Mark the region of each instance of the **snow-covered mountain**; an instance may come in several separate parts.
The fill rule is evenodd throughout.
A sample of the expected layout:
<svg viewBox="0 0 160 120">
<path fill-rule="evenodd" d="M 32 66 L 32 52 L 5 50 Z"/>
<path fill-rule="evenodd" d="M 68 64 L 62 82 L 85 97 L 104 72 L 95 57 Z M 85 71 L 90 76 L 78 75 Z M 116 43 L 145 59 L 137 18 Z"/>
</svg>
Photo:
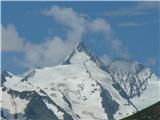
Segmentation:
<svg viewBox="0 0 160 120">
<path fill-rule="evenodd" d="M 3 72 L 1 76 L 1 92 L 2 96 L 1 103 L 2 108 L 1 111 L 1 118 L 4 120 L 72 120 L 109 120 L 120 119 L 130 115 L 151 105 L 159 101 L 160 101 L 160 92 L 159 94 L 160 86 L 160 79 L 153 73 L 147 68 L 137 62 L 129 60 L 123 59 L 117 59 L 113 60 L 108 64 L 105 63 L 100 59 L 92 54 L 84 44 L 85 43 L 80 42 L 66 59 L 59 65 L 51 67 L 47 67 L 40 69 L 36 69 L 25 76 L 21 77 L 16 76 L 11 73 L 7 71 Z"/>
</svg>

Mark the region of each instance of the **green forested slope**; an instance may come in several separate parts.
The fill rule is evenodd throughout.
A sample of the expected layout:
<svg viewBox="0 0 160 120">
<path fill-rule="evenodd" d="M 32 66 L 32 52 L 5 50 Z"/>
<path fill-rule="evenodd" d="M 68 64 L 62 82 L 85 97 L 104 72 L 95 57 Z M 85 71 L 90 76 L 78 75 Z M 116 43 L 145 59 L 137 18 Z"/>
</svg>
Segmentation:
<svg viewBox="0 0 160 120">
<path fill-rule="evenodd" d="M 151 106 L 136 113 L 130 116 L 123 119 L 121 120 L 160 120 L 160 102 L 157 103 Z"/>
</svg>

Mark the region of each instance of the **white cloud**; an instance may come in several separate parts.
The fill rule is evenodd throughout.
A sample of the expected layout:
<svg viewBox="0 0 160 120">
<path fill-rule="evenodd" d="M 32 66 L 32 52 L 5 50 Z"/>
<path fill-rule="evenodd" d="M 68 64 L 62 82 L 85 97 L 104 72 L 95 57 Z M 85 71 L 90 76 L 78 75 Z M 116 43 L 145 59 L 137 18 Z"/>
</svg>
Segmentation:
<svg viewBox="0 0 160 120">
<path fill-rule="evenodd" d="M 57 6 L 53 6 L 49 9 L 47 9 L 43 10 L 43 14 L 49 16 L 54 17 L 52 18 L 56 20 L 55 21 L 69 28 L 68 29 L 68 30 L 66 39 L 63 39 L 60 37 L 59 36 L 48 39 L 39 44 L 28 43 L 25 45 L 25 49 L 24 54 L 25 52 L 25 58 L 26 62 L 25 65 L 27 65 L 29 67 L 41 67 L 54 65 L 58 64 L 64 60 L 64 59 L 71 51 L 80 40 L 81 40 L 83 33 L 85 33 L 85 21 L 84 17 L 80 16 L 82 15 L 77 13 L 71 8 L 61 8 Z"/>
<path fill-rule="evenodd" d="M 2 46 L 2 51 L 22 51 L 23 47 L 23 38 L 19 36 L 19 35 L 14 26 L 15 25 L 9 24 L 6 26 L 6 29 L 2 24 L 1 27 L 2 37 L 2 42 L 1 40 L 2 44 L 1 48 Z"/>
<path fill-rule="evenodd" d="M 68 27 L 69 29 L 69 31 L 65 40 L 63 40 L 59 37 L 54 37 L 54 38 L 50 40 L 46 40 L 46 41 L 40 44 L 36 44 L 28 43 L 26 46 L 25 55 L 27 63 L 28 63 L 32 64 L 29 66 L 39 66 L 41 67 L 51 65 L 55 65 L 61 62 L 71 51 L 75 45 L 76 44 L 80 41 L 83 35 L 89 31 L 92 32 L 102 32 L 106 34 L 104 35 L 111 33 L 111 28 L 110 24 L 103 19 L 101 18 L 97 18 L 93 20 L 89 21 L 90 20 L 85 19 L 85 17 L 82 13 L 78 13 L 76 12 L 71 8 L 61 8 L 57 6 L 53 6 L 49 9 L 47 9 L 43 10 L 43 14 L 49 16 L 53 17 L 53 19 L 63 25 Z"/>
<path fill-rule="evenodd" d="M 111 35 L 111 25 L 105 20 L 101 18 L 96 18 L 92 20 L 87 20 L 83 13 L 79 13 L 75 12 L 72 8 L 61 8 L 57 6 L 52 6 L 52 8 L 51 9 L 47 9 L 43 10 L 43 14 L 49 16 L 53 17 L 56 21 L 62 24 L 71 28 L 70 33 L 69 35 L 68 33 L 68 40 L 73 40 L 73 39 L 78 41 L 81 40 L 83 34 L 89 31 L 92 32 L 102 32 L 109 35 L 110 33 Z"/>
<path fill-rule="evenodd" d="M 142 11 L 154 9 L 159 9 L 160 2 L 158 1 L 141 1 L 137 2 L 137 5 L 135 7 L 136 10 Z"/>
<path fill-rule="evenodd" d="M 110 65 L 112 61 L 112 58 L 111 57 L 107 55 L 103 55 L 101 58 L 101 59 L 106 65 Z"/>
<path fill-rule="evenodd" d="M 107 23 L 109 22 L 101 18 L 97 18 L 93 20 L 88 24 L 89 28 L 88 29 L 92 32 L 99 32 L 103 33 L 106 39 L 106 44 L 110 44 L 108 45 L 110 46 L 112 50 L 114 55 L 120 57 L 122 57 L 129 58 L 129 54 L 126 48 L 122 42 L 122 41 L 117 38 L 114 37 L 112 33 L 113 33 L 113 31 L 111 25 L 112 24 Z"/>
<path fill-rule="evenodd" d="M 124 23 L 119 23 L 118 26 L 125 27 L 135 27 L 145 25 L 142 23 L 130 22 L 122 22 Z"/>
<path fill-rule="evenodd" d="M 152 59 L 152 57 L 147 59 L 147 64 L 150 65 L 156 65 L 157 63 L 157 59 L 153 57 Z"/>
<path fill-rule="evenodd" d="M 100 18 L 90 19 L 86 19 L 86 18 L 82 13 L 78 13 L 76 12 L 71 8 L 61 8 L 57 6 L 53 6 L 49 9 L 47 9 L 43 10 L 43 15 L 49 16 L 53 18 L 55 21 L 64 26 L 68 28 L 66 38 L 63 38 L 63 39 L 59 36 L 54 36 L 53 38 L 47 39 L 43 41 L 40 43 L 24 42 L 22 38 L 21 38 L 13 25 L 8 25 L 8 27 L 7 28 L 3 30 L 6 37 L 5 39 L 10 40 L 12 39 L 10 38 L 14 38 L 14 42 L 13 40 L 11 44 L 7 42 L 11 41 L 7 41 L 6 46 L 11 46 L 6 50 L 15 51 L 20 51 L 24 53 L 24 60 L 26 62 L 20 62 L 20 64 L 30 68 L 39 67 L 49 66 L 56 65 L 62 62 L 67 55 L 69 55 L 71 51 L 80 40 L 82 39 L 83 35 L 88 33 L 89 32 L 95 33 L 96 32 L 101 32 L 106 37 L 110 39 L 106 39 L 106 44 L 110 44 L 111 47 L 114 52 L 119 55 L 125 54 L 124 49 L 125 48 L 123 44 L 120 40 L 115 39 L 112 34 L 112 29 L 110 24 L 104 19 Z M 14 44 L 12 43 L 16 43 L 15 46 L 12 46 Z"/>
<path fill-rule="evenodd" d="M 117 40 L 113 40 L 112 43 L 112 48 L 117 51 L 119 51 L 121 49 L 122 43 L 121 41 Z"/>
<path fill-rule="evenodd" d="M 46 9 L 43 11 L 44 15 L 50 16 L 54 18 L 57 22 L 61 23 L 61 24 L 70 28 L 70 31 L 68 35 L 68 40 L 76 41 L 80 41 L 83 33 L 85 32 L 85 22 L 86 22 L 82 14 L 79 14 L 75 12 L 72 8 L 61 8 L 57 6 L 52 6 L 52 8 L 48 9 Z"/>
<path fill-rule="evenodd" d="M 129 58 L 130 56 L 127 49 L 123 44 L 122 41 L 121 41 L 118 39 L 113 39 L 111 42 L 111 47 L 113 51 L 114 49 L 115 53 L 115 55 L 116 53 L 118 57 L 119 56 L 125 58 Z"/>
<path fill-rule="evenodd" d="M 120 57 L 129 58 L 130 56 L 127 49 L 122 42 L 122 41 L 117 38 L 114 37 L 112 33 L 113 33 L 113 31 L 111 25 L 112 24 L 107 23 L 109 22 L 101 18 L 97 18 L 93 20 L 87 24 L 88 26 L 89 31 L 94 33 L 95 32 L 99 32 L 103 33 L 103 36 L 104 34 L 106 40 L 106 44 L 108 44 L 112 50 L 112 52 L 115 56 Z"/>
<path fill-rule="evenodd" d="M 138 1 L 140 2 L 136 2 L 134 5 L 134 3 L 130 6 L 126 8 L 124 7 L 120 9 L 112 11 L 105 12 L 104 15 L 109 16 L 126 16 L 141 15 L 148 14 L 149 12 L 147 11 L 154 9 L 159 9 L 159 6 L 160 2 L 156 1 Z"/>
<path fill-rule="evenodd" d="M 36 66 L 40 67 L 49 66 L 58 64 L 62 61 L 63 61 L 65 57 L 69 54 L 72 49 L 72 43 L 69 42 L 71 41 L 63 41 L 61 38 L 57 37 L 52 38 L 54 39 L 48 40 L 40 44 L 34 44 L 30 43 L 26 44 L 25 51 L 26 62 L 27 62 L 30 67 L 38 67 Z"/>
<path fill-rule="evenodd" d="M 116 11 L 110 11 L 103 13 L 105 16 L 118 16 L 116 17 L 123 16 L 127 16 L 138 15 L 142 15 L 145 13 L 139 12 L 135 12 L 131 10 L 126 11 L 128 10 L 118 10 Z"/>
<path fill-rule="evenodd" d="M 90 22 L 88 26 L 89 26 L 90 31 L 97 32 L 104 32 L 106 34 L 110 35 L 112 31 L 111 29 L 111 25 L 105 20 L 101 18 L 97 18 L 95 19 L 91 22 Z"/>
</svg>

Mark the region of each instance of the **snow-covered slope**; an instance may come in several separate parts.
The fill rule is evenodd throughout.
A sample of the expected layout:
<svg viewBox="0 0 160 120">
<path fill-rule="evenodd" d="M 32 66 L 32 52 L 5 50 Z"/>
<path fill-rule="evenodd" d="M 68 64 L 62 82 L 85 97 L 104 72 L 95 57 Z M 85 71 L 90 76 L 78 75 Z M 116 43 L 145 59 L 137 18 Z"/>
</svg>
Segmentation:
<svg viewBox="0 0 160 120">
<path fill-rule="evenodd" d="M 63 62 L 62 64 L 56 66 L 43 68 L 44 69 L 36 69 L 24 77 L 18 77 L 8 72 L 4 72 L 1 77 L 2 98 L 1 102 L 2 106 L 2 113 L 1 117 L 4 119 L 11 120 L 15 119 L 24 120 L 26 119 L 31 120 L 57 120 L 61 119 L 68 120 L 107 120 L 120 119 L 124 117 L 128 116 L 138 111 L 155 103 L 160 100 L 159 91 L 160 84 L 160 80 L 147 68 L 136 62 L 120 59 L 113 60 L 110 65 L 106 64 L 97 57 L 91 54 L 87 48 L 84 44 L 80 42 L 67 58 Z"/>
<path fill-rule="evenodd" d="M 115 59 L 117 60 L 113 60 L 108 67 L 109 71 L 109 73 L 114 81 L 114 83 L 116 83 L 120 85 L 129 97 L 134 104 L 136 107 L 137 105 L 138 110 L 140 110 L 144 108 L 153 104 L 160 100 L 160 80 L 155 74 L 151 72 L 149 68 L 146 68 L 141 64 L 137 62 L 131 60 L 121 59 Z"/>
</svg>

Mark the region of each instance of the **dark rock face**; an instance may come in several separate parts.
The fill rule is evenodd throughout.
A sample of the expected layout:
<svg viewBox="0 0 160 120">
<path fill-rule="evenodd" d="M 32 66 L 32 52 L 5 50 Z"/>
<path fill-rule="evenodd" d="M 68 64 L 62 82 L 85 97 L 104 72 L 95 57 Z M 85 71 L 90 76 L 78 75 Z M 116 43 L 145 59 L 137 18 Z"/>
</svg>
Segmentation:
<svg viewBox="0 0 160 120">
<path fill-rule="evenodd" d="M 27 81 L 29 79 L 27 78 L 33 77 L 36 72 L 37 71 L 33 71 L 31 72 L 20 81 L 24 82 L 22 81 Z"/>
<path fill-rule="evenodd" d="M 148 78 L 144 80 L 138 77 L 140 76 L 137 75 L 141 74 L 142 71 L 145 70 L 145 67 L 141 64 L 132 60 L 124 59 L 120 59 L 120 58 L 112 61 L 109 67 L 109 72 L 108 72 L 111 76 L 114 82 L 120 86 L 127 94 L 130 98 L 139 97 L 143 92 L 145 90 L 148 83 Z M 114 87 L 116 88 L 119 86 L 114 84 Z M 152 73 L 152 71 L 150 74 L 151 77 Z M 130 87 L 127 87 L 128 86 Z"/>
<path fill-rule="evenodd" d="M 67 64 L 71 64 L 70 59 L 71 61 L 71 59 L 74 55 L 76 53 L 76 49 L 78 52 L 84 52 L 88 55 L 90 56 L 91 54 L 88 49 L 83 42 L 81 42 L 76 46 L 75 50 L 74 48 L 73 50 L 67 59 L 65 61 L 64 60 L 62 64 L 64 65 Z"/>
<path fill-rule="evenodd" d="M 85 51 L 86 53 L 88 50 L 88 49 L 83 42 L 80 42 L 77 47 L 76 47 L 79 52 Z"/>
<path fill-rule="evenodd" d="M 116 89 L 117 89 L 117 90 L 122 97 L 128 100 L 129 100 L 129 98 L 125 91 L 123 89 L 118 83 L 114 83 L 112 86 Z"/>
<path fill-rule="evenodd" d="M 12 76 L 9 72 L 5 71 L 4 70 L 1 74 L 1 85 L 2 87 L 5 81 L 6 83 L 6 77 L 12 78 Z"/>
<path fill-rule="evenodd" d="M 31 99 L 25 110 L 25 111 L 27 118 L 31 119 L 32 120 L 58 120 L 58 119 L 54 113 L 50 110 L 49 110 L 43 101 L 40 97 L 41 96 L 39 96 L 35 94 Z"/>
<path fill-rule="evenodd" d="M 72 109 L 72 105 L 69 100 L 68 100 L 64 94 L 63 93 L 63 98 L 66 103 L 67 103 L 69 108 Z"/>
<path fill-rule="evenodd" d="M 48 96 L 43 96 L 42 99 L 55 106 L 58 110 L 59 111 L 60 111 L 64 114 L 63 117 L 64 120 L 74 120 L 70 114 L 69 114 L 62 108 L 58 105 Z M 42 90 L 44 94 L 48 95 L 43 91 L 43 90 Z"/>
<path fill-rule="evenodd" d="M 11 114 L 9 110 L 2 107 L 1 110 L 1 118 L 5 119 L 3 120 L 8 120 L 9 119 L 10 120 L 12 118 L 17 119 L 19 117 L 26 118 L 26 116 L 22 113 Z"/>
<path fill-rule="evenodd" d="M 34 120 L 58 120 L 58 119 L 54 113 L 50 110 L 48 108 L 43 101 L 41 97 L 42 96 L 40 96 L 34 91 L 26 91 L 20 92 L 9 89 L 7 92 L 7 93 L 13 97 L 13 96 L 15 97 L 19 97 L 20 99 L 24 99 L 29 100 L 29 102 L 27 106 L 24 111 L 25 111 L 25 114 L 23 114 L 27 119 Z M 21 114 L 23 113 L 15 113 L 14 118 L 16 117 L 16 118 Z M 1 112 L 3 113 L 3 118 L 5 118 L 3 108 Z M 12 115 L 8 112 L 7 114 L 8 114 Z M 6 110 L 5 111 L 6 113 Z"/>
<path fill-rule="evenodd" d="M 131 105 L 138 111 L 134 104 L 131 102 L 130 98 L 123 89 L 118 83 L 115 83 L 111 85 L 116 89 L 117 89 L 117 90 L 122 97 L 127 100 L 128 100 L 128 105 Z"/>
<path fill-rule="evenodd" d="M 8 110 L 4 109 L 1 110 L 2 115 L 1 117 L 5 119 L 6 118 L 11 118 L 11 117 L 16 119 L 17 118 L 20 116 L 24 116 L 26 118 L 30 120 L 58 120 L 57 116 L 48 108 L 44 102 L 45 101 L 46 101 L 50 104 L 54 105 L 57 109 L 63 113 L 64 113 L 63 118 L 65 120 L 73 120 L 72 116 L 69 114 L 63 109 L 59 106 L 51 99 L 50 98 L 43 90 L 41 90 L 39 91 L 47 96 L 41 96 L 35 91 L 24 91 L 20 92 L 10 89 L 9 89 L 4 86 L 2 86 L 2 90 L 5 92 L 6 91 L 13 99 L 17 97 L 18 97 L 23 100 L 24 99 L 29 101 L 26 108 L 24 109 L 24 113 L 18 113 L 16 112 L 13 116 Z M 69 103 L 69 102 L 66 97 L 64 97 L 65 101 Z M 19 107 L 18 106 L 15 102 L 15 107 Z M 69 105 L 71 105 L 70 103 Z"/>
<path fill-rule="evenodd" d="M 101 94 L 102 100 L 102 104 L 103 108 L 104 108 L 109 120 L 114 120 L 114 116 L 113 116 L 116 112 L 117 110 L 118 112 L 119 106 L 119 105 L 116 101 L 112 100 L 112 97 L 109 92 L 105 89 L 101 88 L 102 90 L 100 96 Z"/>
<path fill-rule="evenodd" d="M 102 86 L 99 82 L 96 83 L 100 86 L 101 90 L 100 97 L 101 95 L 102 101 L 102 106 L 105 110 L 105 112 L 109 120 L 114 120 L 115 118 L 114 119 L 114 114 L 118 111 L 119 107 L 119 105 L 116 101 L 112 99 L 112 97 L 108 91 L 104 88 Z"/>
</svg>

